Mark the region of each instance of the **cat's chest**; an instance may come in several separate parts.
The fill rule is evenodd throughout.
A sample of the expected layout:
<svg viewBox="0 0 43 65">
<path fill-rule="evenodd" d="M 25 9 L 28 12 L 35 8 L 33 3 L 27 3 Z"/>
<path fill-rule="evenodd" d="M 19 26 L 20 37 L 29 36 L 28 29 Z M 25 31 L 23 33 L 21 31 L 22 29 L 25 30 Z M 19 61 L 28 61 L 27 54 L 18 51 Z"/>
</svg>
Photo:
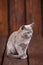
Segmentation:
<svg viewBox="0 0 43 65">
<path fill-rule="evenodd" d="M 14 42 L 18 45 L 24 43 L 25 44 L 29 44 L 29 40 L 28 40 L 21 38 L 16 38 L 16 42 Z"/>
<path fill-rule="evenodd" d="M 22 43 L 29 44 L 29 42 L 31 38 L 27 39 L 26 38 L 22 38 L 22 36 L 20 35 L 16 35 L 14 42 L 16 44 L 21 44 Z"/>
</svg>

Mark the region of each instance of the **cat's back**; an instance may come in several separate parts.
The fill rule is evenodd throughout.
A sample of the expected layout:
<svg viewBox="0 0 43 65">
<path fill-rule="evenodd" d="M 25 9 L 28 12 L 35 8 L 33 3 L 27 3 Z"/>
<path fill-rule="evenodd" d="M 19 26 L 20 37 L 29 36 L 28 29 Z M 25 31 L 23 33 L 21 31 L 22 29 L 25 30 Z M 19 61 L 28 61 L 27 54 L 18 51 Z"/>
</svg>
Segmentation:
<svg viewBox="0 0 43 65">
<path fill-rule="evenodd" d="M 17 31 L 16 31 L 12 33 L 11 34 L 9 38 L 14 37 L 17 35 Z"/>
<path fill-rule="evenodd" d="M 17 35 L 17 31 L 14 32 L 9 36 L 7 44 L 12 43 L 14 42 L 15 38 Z"/>
</svg>

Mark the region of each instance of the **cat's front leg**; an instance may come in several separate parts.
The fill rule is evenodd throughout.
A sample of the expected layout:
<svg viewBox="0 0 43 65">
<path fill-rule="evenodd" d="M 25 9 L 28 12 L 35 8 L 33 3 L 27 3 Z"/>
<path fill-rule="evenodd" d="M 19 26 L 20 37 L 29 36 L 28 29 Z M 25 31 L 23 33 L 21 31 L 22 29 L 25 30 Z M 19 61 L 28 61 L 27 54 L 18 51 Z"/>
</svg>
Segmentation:
<svg viewBox="0 0 43 65">
<path fill-rule="evenodd" d="M 7 49 L 7 56 L 15 58 L 21 58 L 23 55 L 23 53 L 20 47 L 16 46 L 15 47 L 18 54 L 14 55 L 16 54 L 14 54 L 12 49 Z"/>
<path fill-rule="evenodd" d="M 15 44 L 16 52 L 17 50 L 18 55 L 22 56 L 24 54 L 22 48 L 18 45 Z"/>
<path fill-rule="evenodd" d="M 26 48 L 25 48 L 23 56 L 22 55 L 21 59 L 26 59 L 27 57 L 26 51 L 27 52 L 28 45 L 26 45 Z"/>
<path fill-rule="evenodd" d="M 16 49 L 15 48 L 12 44 L 8 44 L 7 47 L 6 51 L 7 49 L 7 56 L 10 56 L 10 54 L 15 54 L 16 53 Z"/>
<path fill-rule="evenodd" d="M 23 51 L 21 47 L 17 45 L 15 45 L 15 47 L 18 53 L 18 56 L 16 55 L 12 55 L 15 57 L 20 57 L 18 58 L 25 59 L 27 58 L 26 51 L 27 50 Z M 27 48 L 26 47 L 26 49 L 27 49 Z"/>
</svg>

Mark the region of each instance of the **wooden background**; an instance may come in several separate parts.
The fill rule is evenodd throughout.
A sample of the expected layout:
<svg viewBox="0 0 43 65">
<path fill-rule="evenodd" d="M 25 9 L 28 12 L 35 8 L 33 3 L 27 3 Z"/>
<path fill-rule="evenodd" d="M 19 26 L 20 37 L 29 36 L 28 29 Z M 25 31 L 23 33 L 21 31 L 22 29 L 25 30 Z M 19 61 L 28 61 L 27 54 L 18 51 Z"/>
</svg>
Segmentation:
<svg viewBox="0 0 43 65">
<path fill-rule="evenodd" d="M 18 30 L 18 29 L 21 25 L 26 24 L 32 23 L 32 19 L 33 19 L 35 23 L 34 28 L 34 34 L 37 34 L 35 35 L 40 34 L 41 36 L 41 0 L 0 0 L 0 35 L 5 36 L 9 35 L 7 34 L 14 32 L 12 31 Z M 8 30 L 9 30 L 9 31 L 8 32 Z"/>
<path fill-rule="evenodd" d="M 43 32 L 43 0 L 0 0 L 0 65 L 13 65 L 11 64 L 16 65 L 43 65 L 43 40 L 42 36 Z M 7 36 L 8 36 L 14 31 L 18 30 L 18 29 L 21 25 L 28 24 L 32 23 L 34 21 L 35 24 L 33 28 L 34 32 L 34 34 L 30 43 L 28 50 L 28 58 L 24 60 L 16 59 L 7 57 L 6 51 L 6 47 L 8 38 Z"/>
</svg>

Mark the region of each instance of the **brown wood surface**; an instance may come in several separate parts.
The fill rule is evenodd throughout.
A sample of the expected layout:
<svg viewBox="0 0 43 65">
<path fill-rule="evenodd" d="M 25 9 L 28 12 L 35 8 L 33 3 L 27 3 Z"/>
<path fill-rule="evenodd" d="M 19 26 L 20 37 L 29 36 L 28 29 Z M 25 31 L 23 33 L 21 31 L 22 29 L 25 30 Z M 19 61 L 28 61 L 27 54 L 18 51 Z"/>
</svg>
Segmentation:
<svg viewBox="0 0 43 65">
<path fill-rule="evenodd" d="M 3 65 L 13 65 L 11 64 L 16 65 L 27 65 L 27 60 L 23 60 L 17 59 L 6 57 L 5 56 Z"/>
<path fill-rule="evenodd" d="M 24 3 L 25 1 L 24 0 L 13 0 L 12 1 L 10 0 L 9 6 L 10 5 L 10 9 L 9 10 L 10 10 L 10 21 L 9 22 L 10 22 L 10 32 L 12 32 L 16 30 L 22 25 L 25 24 L 25 13 L 26 13 L 26 22 L 27 24 L 32 23 L 32 19 L 33 19 L 33 21 L 35 22 L 35 25 L 34 25 L 34 33 L 37 34 L 41 33 L 41 0 L 26 0 L 26 5 L 24 5 Z M 3 0 L 0 0 L 0 35 L 8 35 L 8 3 L 7 0 L 4 0 L 4 1 Z M 25 8 L 26 8 L 26 12 L 25 12 Z M 27 6 L 25 7 L 25 6 Z"/>
<path fill-rule="evenodd" d="M 25 24 L 24 19 L 24 0 L 12 0 L 11 7 L 11 15 L 10 19 L 11 31 L 12 32 L 16 30 L 18 30 L 18 29 L 21 25 Z"/>
<path fill-rule="evenodd" d="M 0 35 L 8 35 L 8 26 L 7 21 L 8 23 L 7 18 L 7 0 L 0 0 Z"/>
<path fill-rule="evenodd" d="M 5 48 L 7 37 L 4 36 L 0 36 L 0 65 L 1 65 L 3 55 Z"/>
<path fill-rule="evenodd" d="M 36 36 L 33 36 L 28 49 L 29 59 L 29 61 L 30 65 L 43 65 L 43 38 L 42 37 L 37 35 L 38 36 L 34 35 Z"/>
</svg>

